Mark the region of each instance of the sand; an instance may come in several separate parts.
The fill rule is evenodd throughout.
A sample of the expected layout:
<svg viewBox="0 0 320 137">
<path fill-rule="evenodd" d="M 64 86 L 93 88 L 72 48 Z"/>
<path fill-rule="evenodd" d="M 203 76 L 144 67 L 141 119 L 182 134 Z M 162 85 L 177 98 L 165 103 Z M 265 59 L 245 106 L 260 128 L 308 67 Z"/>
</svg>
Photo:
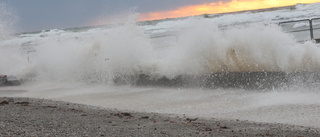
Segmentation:
<svg viewBox="0 0 320 137">
<path fill-rule="evenodd" d="M 211 118 L 212 119 L 196 118 L 189 118 L 184 116 L 150 113 L 122 112 L 115 109 L 110 109 L 51 100 L 44 99 L 0 97 L 0 136 L 91 136 L 178 136 L 320 136 L 320 129 L 316 128 L 282 124 L 274 123 L 261 123 L 237 120 L 226 120 Z"/>
</svg>

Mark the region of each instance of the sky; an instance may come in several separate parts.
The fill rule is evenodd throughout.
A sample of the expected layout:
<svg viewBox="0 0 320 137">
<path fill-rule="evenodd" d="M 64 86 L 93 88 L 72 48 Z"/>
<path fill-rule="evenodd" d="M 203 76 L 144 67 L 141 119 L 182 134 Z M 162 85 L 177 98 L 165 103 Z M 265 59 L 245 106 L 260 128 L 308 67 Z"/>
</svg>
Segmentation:
<svg viewBox="0 0 320 137">
<path fill-rule="evenodd" d="M 144 20 L 148 20 L 179 17 L 196 15 L 228 12 L 274 7 L 293 5 L 297 3 L 311 3 L 320 2 L 320 0 L 163 0 L 159 1 L 153 0 L 0 0 L 0 4 L 5 5 L 6 9 L 10 11 L 12 16 L 16 16 L 16 27 L 19 32 L 26 32 L 35 31 L 58 28 L 65 28 L 86 26 L 101 25 L 123 20 L 127 19 L 128 16 L 135 15 L 136 20 L 140 21 Z M 0 9 L 0 13 L 4 11 Z"/>
</svg>

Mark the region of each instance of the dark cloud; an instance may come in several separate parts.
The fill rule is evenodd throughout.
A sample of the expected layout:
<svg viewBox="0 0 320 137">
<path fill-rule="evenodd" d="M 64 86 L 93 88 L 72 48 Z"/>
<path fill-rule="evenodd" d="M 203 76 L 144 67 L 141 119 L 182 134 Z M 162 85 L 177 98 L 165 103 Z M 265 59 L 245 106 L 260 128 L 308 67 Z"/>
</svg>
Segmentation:
<svg viewBox="0 0 320 137">
<path fill-rule="evenodd" d="M 18 28 L 21 28 L 21 31 L 31 31 L 45 29 L 57 28 L 74 27 L 83 25 L 84 22 L 93 18 L 102 12 L 103 8 L 103 1 L 98 1 L 93 2 L 86 0 L 77 0 L 75 3 L 75 0 L 33 0 L 14 0 L 10 1 L 8 0 L 6 5 L 13 7 L 17 16 L 19 16 L 19 24 Z"/>
<path fill-rule="evenodd" d="M 17 15 L 20 19 L 18 28 L 21 28 L 21 31 L 31 31 L 44 29 L 61 28 L 71 27 L 82 26 L 89 20 L 95 19 L 98 17 L 109 15 L 113 15 L 122 12 L 126 12 L 136 8 L 136 12 L 142 13 L 147 12 L 172 10 L 182 6 L 210 3 L 220 1 L 218 0 L 160 0 L 156 1 L 150 0 L 1 0 L 9 6 L 13 7 Z"/>
</svg>

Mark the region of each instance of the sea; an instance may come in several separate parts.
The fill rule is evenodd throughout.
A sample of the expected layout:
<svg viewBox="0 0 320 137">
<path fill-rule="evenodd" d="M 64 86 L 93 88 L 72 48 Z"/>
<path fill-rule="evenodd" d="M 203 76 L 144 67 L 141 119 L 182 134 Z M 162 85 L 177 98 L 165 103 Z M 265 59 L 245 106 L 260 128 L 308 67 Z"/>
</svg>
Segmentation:
<svg viewBox="0 0 320 137">
<path fill-rule="evenodd" d="M 320 45 L 314 39 L 320 38 L 320 3 L 313 4 L 299 4 L 287 7 L 218 14 L 209 14 L 179 18 L 139 22 L 129 19 L 125 22 L 107 25 L 45 30 L 34 32 L 11 34 L 7 33 L 8 23 L 0 22 L 0 67 L 0 74 L 16 77 L 23 82 L 18 86 L 0 86 L 0 97 L 23 97 L 40 98 L 77 103 L 125 111 L 146 112 L 180 115 L 191 117 L 247 120 L 257 122 L 282 123 L 320 128 L 320 79 Z M 312 25 L 313 35 L 310 34 L 310 21 Z M 295 75 L 288 80 L 287 76 Z"/>
</svg>

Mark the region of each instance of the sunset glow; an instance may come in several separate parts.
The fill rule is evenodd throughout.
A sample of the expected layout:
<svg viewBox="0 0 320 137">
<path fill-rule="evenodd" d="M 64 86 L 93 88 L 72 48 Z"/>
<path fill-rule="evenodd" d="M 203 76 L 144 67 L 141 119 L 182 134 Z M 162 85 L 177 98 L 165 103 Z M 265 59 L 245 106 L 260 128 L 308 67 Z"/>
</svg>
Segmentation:
<svg viewBox="0 0 320 137">
<path fill-rule="evenodd" d="M 294 5 L 300 3 L 304 4 L 315 3 L 320 2 L 320 0 L 231 0 L 233 1 L 226 2 L 222 2 L 222 1 L 215 3 L 211 3 L 200 5 L 195 5 L 183 7 L 181 7 L 175 10 L 170 11 L 154 12 L 144 13 L 139 16 L 138 20 L 140 21 L 151 20 L 169 18 L 173 18 L 180 17 L 197 15 L 206 14 L 223 13 L 227 12 L 231 12 L 247 10 L 262 9 L 267 8 L 278 7 Z"/>
</svg>

